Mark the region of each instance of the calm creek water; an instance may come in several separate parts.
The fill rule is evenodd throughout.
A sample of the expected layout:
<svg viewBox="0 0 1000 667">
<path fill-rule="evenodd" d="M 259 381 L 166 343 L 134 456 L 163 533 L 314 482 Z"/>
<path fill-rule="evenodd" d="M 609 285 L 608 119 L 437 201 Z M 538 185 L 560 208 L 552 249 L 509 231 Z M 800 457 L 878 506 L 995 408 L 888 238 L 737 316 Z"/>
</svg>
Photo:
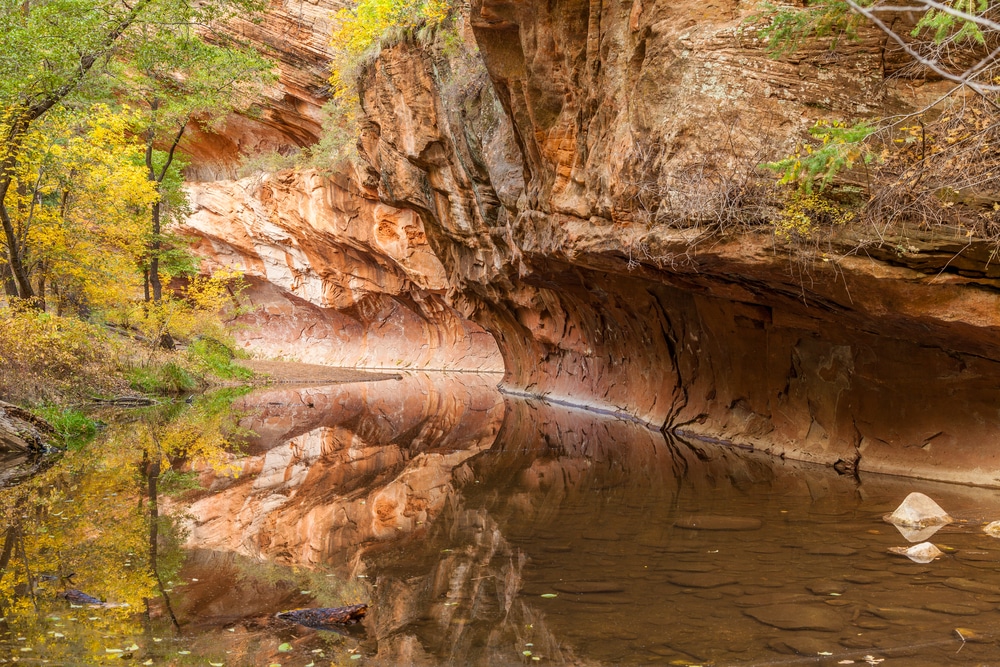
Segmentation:
<svg viewBox="0 0 1000 667">
<path fill-rule="evenodd" d="M 632 423 L 572 409 L 502 396 L 493 388 L 498 377 L 412 374 L 400 380 L 312 388 L 278 387 L 236 399 L 242 426 L 253 431 L 239 456 L 216 458 L 213 466 L 177 459 L 175 467 L 197 473 L 163 478 L 158 509 L 162 516 L 157 561 L 165 579 L 161 593 L 148 573 L 148 497 L 126 449 L 93 444 L 56 462 L 28 497 L 15 486 L 2 492 L 11 546 L 2 580 L 7 615 L 0 625 L 0 661 L 27 664 L 279 665 L 602 665 L 629 664 L 699 665 L 968 665 L 1000 663 L 1000 541 L 982 534 L 981 524 L 1000 517 L 1000 492 L 870 475 L 856 478 L 713 444 L 667 438 Z M 947 555 L 925 566 L 886 551 L 910 543 L 881 518 L 913 490 L 929 494 L 959 521 L 931 538 Z M 339 633 L 309 629 L 273 617 L 284 609 L 359 603 L 372 606 L 363 626 Z M 132 600 L 128 607 L 75 604 L 55 595 L 70 586 L 110 602 Z"/>
</svg>

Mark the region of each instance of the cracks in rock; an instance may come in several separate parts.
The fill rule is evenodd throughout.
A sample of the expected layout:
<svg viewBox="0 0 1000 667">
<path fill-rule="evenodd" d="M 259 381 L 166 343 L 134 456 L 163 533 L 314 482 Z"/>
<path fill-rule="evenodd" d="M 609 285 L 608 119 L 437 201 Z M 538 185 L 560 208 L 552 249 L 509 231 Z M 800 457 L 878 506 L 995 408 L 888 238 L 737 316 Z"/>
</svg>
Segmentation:
<svg viewBox="0 0 1000 667">
<path fill-rule="evenodd" d="M 677 345 L 681 336 L 676 333 L 676 328 L 671 319 L 664 304 L 660 300 L 654 289 L 646 290 L 657 312 L 663 343 L 675 375 L 675 389 L 673 401 L 659 430 L 667 430 L 672 429 L 678 415 L 689 404 L 688 388 L 685 384 L 681 368 L 681 361 Z"/>
</svg>

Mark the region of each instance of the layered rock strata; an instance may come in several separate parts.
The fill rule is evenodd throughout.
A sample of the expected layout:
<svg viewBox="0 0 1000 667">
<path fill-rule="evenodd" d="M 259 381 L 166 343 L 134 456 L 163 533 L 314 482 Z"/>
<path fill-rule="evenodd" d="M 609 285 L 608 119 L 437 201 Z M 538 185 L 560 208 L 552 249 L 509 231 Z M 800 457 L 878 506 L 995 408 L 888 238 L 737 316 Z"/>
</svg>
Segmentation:
<svg viewBox="0 0 1000 667">
<path fill-rule="evenodd" d="M 458 30 L 468 53 L 410 39 L 386 46 L 359 81 L 365 117 L 359 145 L 368 169 L 323 182 L 318 174 L 280 175 L 252 187 L 229 182 L 193 188 L 197 210 L 189 226 L 208 238 L 205 255 L 246 267 L 256 279 L 259 310 L 245 341 L 274 354 L 296 348 L 304 360 L 389 366 L 500 368 L 481 341 L 487 329 L 500 345 L 508 390 L 627 415 L 651 426 L 764 449 L 773 453 L 850 468 L 993 485 L 1000 484 L 1000 456 L 996 451 L 1000 309 L 996 268 L 989 245 L 912 229 L 891 238 L 844 238 L 806 252 L 777 243 L 766 224 L 768 182 L 756 165 L 789 152 L 813 122 L 917 109 L 946 90 L 940 82 L 904 79 L 903 59 L 873 30 L 833 51 L 822 41 L 774 61 L 745 20 L 754 9 L 746 2 L 705 3 L 475 0 Z M 339 345 L 361 340 L 361 351 L 328 352 Z"/>
<path fill-rule="evenodd" d="M 305 362 L 376 368 L 423 368 L 495 371 L 503 369 L 494 340 L 480 327 L 462 317 L 445 302 L 444 294 L 448 286 L 442 265 L 428 245 L 420 219 L 411 211 L 391 207 L 363 195 L 348 178 L 335 180 L 313 171 L 190 185 L 188 190 L 193 212 L 181 230 L 200 239 L 194 250 L 204 259 L 203 271 L 223 267 L 241 269 L 248 278 L 251 313 L 239 317 L 236 338 L 246 347 L 269 356 L 290 357 Z"/>
<path fill-rule="evenodd" d="M 814 121 L 912 107 L 941 90 L 940 85 L 894 86 L 885 81 L 897 60 L 874 32 L 833 53 L 823 43 L 782 61 L 771 60 L 753 34 L 741 30 L 748 8 L 740 4 L 558 2 L 545 4 L 476 0 L 470 22 L 489 82 L 462 92 L 456 105 L 454 75 L 433 49 L 407 42 L 385 49 L 361 83 L 368 124 L 361 141 L 384 202 L 416 211 L 456 293 L 455 303 L 496 335 L 506 363 L 506 388 L 633 416 L 653 426 L 766 449 L 776 454 L 863 469 L 992 485 L 1000 483 L 1000 457 L 995 448 L 1000 305 L 987 247 L 913 231 L 866 254 L 864 239 L 806 254 L 777 245 L 761 222 L 759 161 L 787 152 Z"/>
</svg>

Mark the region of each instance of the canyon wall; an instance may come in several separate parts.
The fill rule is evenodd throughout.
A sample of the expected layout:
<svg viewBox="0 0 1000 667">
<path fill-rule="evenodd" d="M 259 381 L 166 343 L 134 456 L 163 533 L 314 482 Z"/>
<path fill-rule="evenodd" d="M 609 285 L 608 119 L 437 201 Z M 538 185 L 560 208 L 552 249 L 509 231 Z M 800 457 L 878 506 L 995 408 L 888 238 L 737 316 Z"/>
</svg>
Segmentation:
<svg viewBox="0 0 1000 667">
<path fill-rule="evenodd" d="M 412 212 L 381 204 L 358 189 L 350 178 L 335 179 L 312 170 L 188 185 L 188 194 L 193 210 L 180 231 L 199 239 L 194 251 L 203 258 L 202 269 L 233 268 L 243 271 L 250 283 L 246 295 L 250 312 L 238 318 L 235 336 L 240 344 L 258 353 L 312 363 L 379 368 L 459 369 L 485 371 L 503 370 L 494 339 L 480 327 L 457 314 L 444 300 L 448 285 L 442 265 L 428 246 L 420 219 Z"/>
<path fill-rule="evenodd" d="M 940 82 L 902 78 L 901 59 L 874 30 L 833 50 L 822 40 L 784 59 L 773 60 L 746 21 L 754 3 L 563 0 L 547 3 L 474 0 L 458 25 L 459 51 L 433 36 L 385 45 L 359 81 L 364 116 L 359 143 L 362 165 L 332 178 L 313 173 L 281 173 L 254 184 L 219 182 L 191 186 L 196 212 L 188 226 L 205 237 L 204 255 L 248 268 L 261 306 L 245 341 L 263 350 L 308 349 L 327 362 L 500 369 L 499 357 L 480 341 L 488 330 L 499 345 L 507 390 L 617 413 L 661 429 L 758 448 L 780 455 L 851 468 L 989 485 L 1000 485 L 1000 455 L 996 454 L 1000 304 L 989 244 L 917 230 L 890 239 L 834 238 L 804 250 L 775 239 L 761 193 L 770 186 L 756 166 L 792 150 L 813 122 L 917 109 L 946 90 Z M 318 352 L 332 340 L 374 340 L 364 350 L 381 349 L 380 328 L 399 331 L 392 354 Z M 415 340 L 406 321 L 427 324 Z"/>
<path fill-rule="evenodd" d="M 751 8 L 747 3 L 585 2 L 530 3 L 478 0 L 472 3 L 470 24 L 489 79 L 455 96 L 456 78 L 433 49 L 406 42 L 385 49 L 361 82 L 368 124 L 361 141 L 384 202 L 417 211 L 455 289 L 454 303 L 496 335 L 506 365 L 505 388 L 627 415 L 659 428 L 765 449 L 777 455 L 868 470 L 993 485 L 1000 483 L 1000 461 L 996 449 L 1000 312 L 989 246 L 919 231 L 872 246 L 866 239 L 834 240 L 805 252 L 776 241 L 760 210 L 758 163 L 789 152 L 814 121 L 915 108 L 942 91 L 940 83 L 886 79 L 900 64 L 874 30 L 832 52 L 824 42 L 782 60 L 771 59 L 744 21 Z"/>
</svg>

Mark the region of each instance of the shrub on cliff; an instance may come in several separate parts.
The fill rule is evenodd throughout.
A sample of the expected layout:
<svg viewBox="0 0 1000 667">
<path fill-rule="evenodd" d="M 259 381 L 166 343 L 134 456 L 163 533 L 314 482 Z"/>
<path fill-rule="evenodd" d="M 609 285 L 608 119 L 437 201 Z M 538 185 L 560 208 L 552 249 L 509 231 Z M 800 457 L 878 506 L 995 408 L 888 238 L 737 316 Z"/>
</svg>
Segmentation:
<svg viewBox="0 0 1000 667">
<path fill-rule="evenodd" d="M 994 4 L 981 0 L 935 3 L 920 0 L 905 7 L 872 0 L 809 0 L 802 8 L 761 3 L 743 36 L 761 40 L 775 57 L 784 57 L 814 38 L 826 39 L 833 50 L 846 39 L 858 39 L 866 27 L 884 34 L 883 62 L 904 62 L 890 77 L 923 81 L 951 81 L 956 85 L 924 109 L 885 118 L 820 119 L 790 156 L 764 165 L 779 174 L 781 184 L 787 185 L 783 209 L 774 223 L 777 237 L 807 239 L 819 231 L 853 221 L 859 245 L 887 246 L 899 254 L 912 251 L 906 237 L 933 229 L 963 240 L 986 239 L 1000 249 L 1000 114 L 1000 29 Z"/>
<path fill-rule="evenodd" d="M 331 100 L 324 106 L 323 134 L 317 144 L 309 149 L 308 163 L 312 166 L 326 168 L 355 158 L 355 147 L 359 134 L 358 122 L 361 114 L 356 85 L 356 80 L 363 66 L 374 58 L 382 47 L 420 29 L 432 29 L 442 25 L 454 16 L 457 0 L 360 0 L 355 7 L 341 10 L 336 14 L 331 39 L 334 54 L 331 63 Z"/>
</svg>

